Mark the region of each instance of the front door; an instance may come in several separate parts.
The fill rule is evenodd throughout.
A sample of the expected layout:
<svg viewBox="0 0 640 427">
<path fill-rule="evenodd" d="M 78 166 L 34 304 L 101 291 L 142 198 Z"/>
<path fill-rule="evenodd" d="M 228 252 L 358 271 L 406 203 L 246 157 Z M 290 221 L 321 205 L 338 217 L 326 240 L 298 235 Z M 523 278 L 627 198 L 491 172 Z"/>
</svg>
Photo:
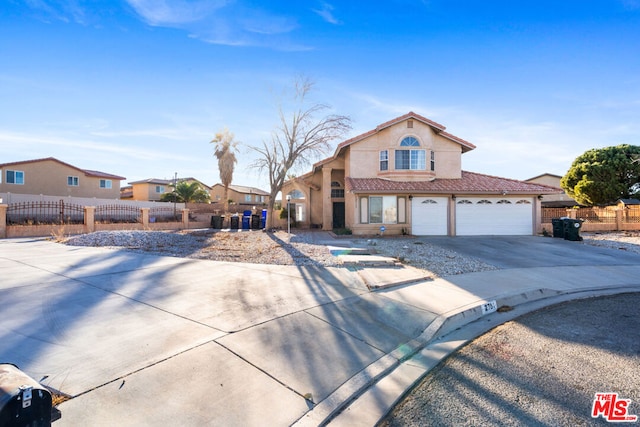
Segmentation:
<svg viewBox="0 0 640 427">
<path fill-rule="evenodd" d="M 333 202 L 333 229 L 338 229 L 345 228 L 345 202 Z"/>
</svg>

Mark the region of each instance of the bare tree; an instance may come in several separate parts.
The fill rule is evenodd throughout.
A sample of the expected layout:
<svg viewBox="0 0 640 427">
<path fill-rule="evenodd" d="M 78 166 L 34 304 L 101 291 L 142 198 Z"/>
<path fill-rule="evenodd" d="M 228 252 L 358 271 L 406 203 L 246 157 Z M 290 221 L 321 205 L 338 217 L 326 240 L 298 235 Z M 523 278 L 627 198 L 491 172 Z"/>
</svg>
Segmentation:
<svg viewBox="0 0 640 427">
<path fill-rule="evenodd" d="M 292 168 L 299 165 L 308 164 L 309 160 L 330 151 L 332 141 L 343 138 L 346 133 L 351 129 L 351 119 L 346 116 L 330 114 L 317 118 L 331 108 L 329 105 L 318 103 L 308 104 L 306 99 L 314 84 L 309 78 L 299 77 L 294 82 L 294 97 L 295 105 L 292 113 L 286 113 L 281 103 L 278 108 L 280 123 L 273 132 L 269 141 L 263 141 L 262 147 L 249 147 L 258 153 L 260 157 L 250 166 L 261 171 L 266 171 L 269 177 L 270 193 L 268 208 L 267 229 L 273 226 L 272 215 L 275 200 Z"/>
<path fill-rule="evenodd" d="M 226 127 L 216 134 L 214 139 L 210 143 L 215 143 L 215 152 L 214 154 L 218 160 L 218 166 L 221 182 L 224 187 L 224 201 L 223 199 L 224 212 L 228 212 L 228 188 L 232 181 L 234 169 L 237 162 L 235 154 L 239 142 L 234 140 L 234 135 Z"/>
</svg>

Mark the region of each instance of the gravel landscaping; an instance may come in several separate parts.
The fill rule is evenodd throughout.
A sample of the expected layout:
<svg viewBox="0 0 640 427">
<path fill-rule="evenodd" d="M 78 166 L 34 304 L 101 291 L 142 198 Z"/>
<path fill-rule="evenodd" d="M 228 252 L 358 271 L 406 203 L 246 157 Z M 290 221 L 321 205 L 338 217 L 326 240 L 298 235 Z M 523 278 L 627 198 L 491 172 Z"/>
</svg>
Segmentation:
<svg viewBox="0 0 640 427">
<path fill-rule="evenodd" d="M 263 264 L 336 267 L 342 266 L 340 258 L 332 254 L 326 245 L 365 248 L 372 253 L 396 258 L 402 262 L 427 271 L 433 276 L 443 276 L 498 269 L 477 259 L 429 244 L 426 238 L 403 236 L 371 237 L 348 236 L 331 239 L 327 232 L 295 231 L 290 234 L 284 231 L 269 232 L 255 231 L 218 231 L 204 229 L 173 232 L 151 231 L 106 231 L 69 237 L 63 242 L 69 245 L 104 247 L 149 252 L 161 255 L 218 261 Z M 606 247 L 640 253 L 640 232 L 616 232 L 612 233 L 583 233 L 583 244 Z"/>
</svg>

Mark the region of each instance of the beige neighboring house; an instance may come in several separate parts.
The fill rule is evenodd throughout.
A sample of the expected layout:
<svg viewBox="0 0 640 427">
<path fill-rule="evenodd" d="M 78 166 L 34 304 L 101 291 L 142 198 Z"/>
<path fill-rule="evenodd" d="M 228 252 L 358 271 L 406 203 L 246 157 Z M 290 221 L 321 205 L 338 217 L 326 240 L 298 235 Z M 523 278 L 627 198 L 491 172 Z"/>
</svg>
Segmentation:
<svg viewBox="0 0 640 427">
<path fill-rule="evenodd" d="M 129 186 L 124 188 L 122 193 L 121 198 L 139 201 L 159 201 L 164 194 L 172 192 L 174 183 L 177 183 L 185 181 L 189 183 L 196 182 L 200 184 L 204 190 L 208 192 L 210 191 L 210 187 L 195 178 L 189 177 L 187 178 L 179 178 L 170 180 L 153 178 L 131 182 L 128 182 Z"/>
<path fill-rule="evenodd" d="M 252 187 L 236 185 L 229 185 L 228 194 L 228 199 L 232 201 L 235 204 L 249 206 L 262 206 L 268 204 L 269 193 L 260 189 Z M 210 194 L 212 203 L 223 203 L 224 193 L 224 186 L 220 182 L 211 187 Z"/>
<path fill-rule="evenodd" d="M 300 226 L 329 230 L 347 227 L 355 234 L 364 235 L 389 234 L 437 235 L 531 235 L 541 231 L 541 197 L 546 194 L 558 193 L 558 189 L 550 186 L 481 174 L 462 170 L 462 155 L 476 148 L 472 143 L 446 132 L 444 126 L 413 112 L 409 112 L 339 144 L 333 156 L 314 164 L 311 171 L 284 184 L 282 194 L 290 198 L 296 221 Z"/>
<path fill-rule="evenodd" d="M 83 197 L 109 199 L 118 199 L 120 195 L 120 181 L 127 179 L 121 176 L 77 167 L 61 161 L 52 157 L 0 164 L 0 193 L 32 194 L 37 195 Z"/>
<path fill-rule="evenodd" d="M 524 182 L 536 183 L 558 188 L 562 193 L 544 195 L 541 200 L 542 207 L 571 207 L 580 205 L 575 200 L 568 196 L 564 190 L 562 190 L 560 183 L 562 177 L 555 174 L 545 173 L 526 180 Z"/>
</svg>

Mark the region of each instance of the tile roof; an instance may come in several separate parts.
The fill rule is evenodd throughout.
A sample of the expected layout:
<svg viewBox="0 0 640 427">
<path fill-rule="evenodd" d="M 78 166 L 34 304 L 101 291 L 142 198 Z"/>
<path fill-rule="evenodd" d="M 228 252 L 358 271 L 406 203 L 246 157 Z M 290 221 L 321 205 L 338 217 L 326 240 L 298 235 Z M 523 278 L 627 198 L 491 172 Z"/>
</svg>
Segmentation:
<svg viewBox="0 0 640 427">
<path fill-rule="evenodd" d="M 394 181 L 377 178 L 346 178 L 346 189 L 355 193 L 413 193 L 472 194 L 551 194 L 562 193 L 561 189 L 547 185 L 532 183 L 470 172 L 462 171 L 462 177 L 458 179 L 435 179 L 431 181 Z"/>
</svg>

